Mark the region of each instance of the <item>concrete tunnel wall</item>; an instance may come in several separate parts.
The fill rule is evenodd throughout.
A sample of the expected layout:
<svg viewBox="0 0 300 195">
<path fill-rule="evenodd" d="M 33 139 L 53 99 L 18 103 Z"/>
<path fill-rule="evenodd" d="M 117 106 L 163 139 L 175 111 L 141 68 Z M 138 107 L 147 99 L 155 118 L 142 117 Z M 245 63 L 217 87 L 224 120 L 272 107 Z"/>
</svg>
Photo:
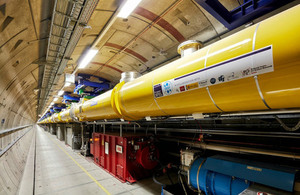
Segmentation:
<svg viewBox="0 0 300 195">
<path fill-rule="evenodd" d="M 7 146 L 28 130 L 28 128 L 11 133 L 1 135 L 1 131 L 12 128 L 30 124 L 34 124 L 37 119 L 38 88 L 40 66 L 36 63 L 45 53 L 43 49 L 47 42 L 36 41 L 48 35 L 47 28 L 42 28 L 40 21 L 49 17 L 48 11 L 42 14 L 41 8 L 43 2 L 50 2 L 48 1 L 32 1 L 30 5 L 28 1 L 11 0 L 9 1 L 0 1 L 0 58 L 0 152 Z M 33 131 L 30 131 L 5 153 L 0 158 L 0 194 L 16 194 L 20 181 L 21 181 L 29 149 L 33 136 Z M 49 11 L 53 9 L 48 7 Z"/>
<path fill-rule="evenodd" d="M 20 139 L 5 153 L 0 157 L 0 195 L 12 194 L 16 194 L 18 191 L 23 174 L 30 146 L 34 137 L 34 128 L 30 127 L 29 127 L 17 132 L 17 133 L 21 135 L 27 132 L 24 136 Z"/>
</svg>

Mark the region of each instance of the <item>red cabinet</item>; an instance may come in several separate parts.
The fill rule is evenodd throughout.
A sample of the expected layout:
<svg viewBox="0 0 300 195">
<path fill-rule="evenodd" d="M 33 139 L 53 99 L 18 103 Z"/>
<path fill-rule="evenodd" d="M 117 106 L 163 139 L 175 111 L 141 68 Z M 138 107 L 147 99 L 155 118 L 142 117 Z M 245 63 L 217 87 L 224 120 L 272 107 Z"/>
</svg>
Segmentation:
<svg viewBox="0 0 300 195">
<path fill-rule="evenodd" d="M 124 182 L 127 181 L 132 183 L 141 178 L 149 176 L 153 173 L 151 170 L 155 168 L 158 163 L 159 153 L 157 148 L 155 147 L 153 139 L 149 136 L 124 136 L 122 137 L 114 135 L 105 134 L 97 133 L 93 133 L 93 137 L 94 143 L 91 144 L 91 148 L 94 147 L 94 153 L 93 151 L 94 159 L 95 163 L 102 167 L 110 173 Z"/>
</svg>

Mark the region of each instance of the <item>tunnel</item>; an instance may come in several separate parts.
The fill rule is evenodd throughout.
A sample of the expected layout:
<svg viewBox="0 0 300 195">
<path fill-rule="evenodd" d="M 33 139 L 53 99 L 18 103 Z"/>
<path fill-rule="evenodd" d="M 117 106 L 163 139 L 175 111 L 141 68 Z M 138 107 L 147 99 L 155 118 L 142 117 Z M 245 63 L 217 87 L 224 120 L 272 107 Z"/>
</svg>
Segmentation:
<svg viewBox="0 0 300 195">
<path fill-rule="evenodd" d="M 300 19 L 300 0 L 158 0 L 0 0 L 0 195 L 15 194 L 25 195 L 64 194 L 109 194 L 214 195 L 239 195 L 300 194 Z"/>
</svg>

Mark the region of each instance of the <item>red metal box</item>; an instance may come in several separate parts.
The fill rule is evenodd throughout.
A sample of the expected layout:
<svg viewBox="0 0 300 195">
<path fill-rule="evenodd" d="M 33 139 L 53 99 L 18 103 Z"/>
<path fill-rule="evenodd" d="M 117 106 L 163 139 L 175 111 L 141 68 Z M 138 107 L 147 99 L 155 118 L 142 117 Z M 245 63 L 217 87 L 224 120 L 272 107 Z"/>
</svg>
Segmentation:
<svg viewBox="0 0 300 195">
<path fill-rule="evenodd" d="M 139 179 L 146 177 L 152 174 L 152 169 L 155 168 L 158 163 L 159 153 L 157 148 L 155 147 L 153 139 L 149 136 L 124 136 L 122 137 L 114 135 L 105 134 L 97 133 L 93 133 L 93 142 L 94 152 L 94 161 L 110 173 L 122 181 L 134 182 Z"/>
</svg>

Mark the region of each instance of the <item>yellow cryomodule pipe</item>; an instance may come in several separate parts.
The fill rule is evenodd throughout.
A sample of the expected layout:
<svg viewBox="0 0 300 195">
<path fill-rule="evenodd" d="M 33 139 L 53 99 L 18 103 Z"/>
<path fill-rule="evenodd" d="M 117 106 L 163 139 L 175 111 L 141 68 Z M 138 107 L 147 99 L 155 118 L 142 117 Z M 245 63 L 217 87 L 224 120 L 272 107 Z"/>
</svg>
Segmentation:
<svg viewBox="0 0 300 195">
<path fill-rule="evenodd" d="M 148 116 L 179 115 L 198 113 L 226 112 L 260 110 L 272 109 L 295 108 L 300 108 L 300 23 L 298 19 L 300 18 L 300 7 L 299 5 L 284 12 L 235 34 L 167 65 L 122 86 L 118 93 L 119 109 L 124 117 L 132 119 L 138 119 Z"/>
<path fill-rule="evenodd" d="M 77 107 L 78 109 L 77 114 L 75 114 L 77 118 L 81 121 L 89 120 L 89 121 L 93 120 L 106 119 L 113 119 L 122 117 L 118 115 L 117 114 L 113 109 L 111 99 L 113 90 L 110 90 L 92 99 L 85 102 Z"/>
<path fill-rule="evenodd" d="M 206 113 L 225 112 L 248 111 L 274 109 L 300 108 L 300 21 L 300 4 L 290 9 L 217 42 L 145 75 L 127 83 L 119 83 L 114 89 L 76 106 L 73 113 L 79 121 L 87 121 L 105 119 L 123 118 L 127 120 L 137 120 L 149 116 L 182 115 L 197 113 Z M 60 114 L 61 122 L 71 122 L 70 111 L 66 110 Z"/>
<path fill-rule="evenodd" d="M 63 122 L 68 123 L 66 122 L 71 122 L 72 120 L 70 116 L 70 112 L 69 111 L 71 110 L 67 109 L 65 110 L 63 110 L 63 111 L 58 114 L 60 114 L 59 121 L 59 122 Z"/>
</svg>

